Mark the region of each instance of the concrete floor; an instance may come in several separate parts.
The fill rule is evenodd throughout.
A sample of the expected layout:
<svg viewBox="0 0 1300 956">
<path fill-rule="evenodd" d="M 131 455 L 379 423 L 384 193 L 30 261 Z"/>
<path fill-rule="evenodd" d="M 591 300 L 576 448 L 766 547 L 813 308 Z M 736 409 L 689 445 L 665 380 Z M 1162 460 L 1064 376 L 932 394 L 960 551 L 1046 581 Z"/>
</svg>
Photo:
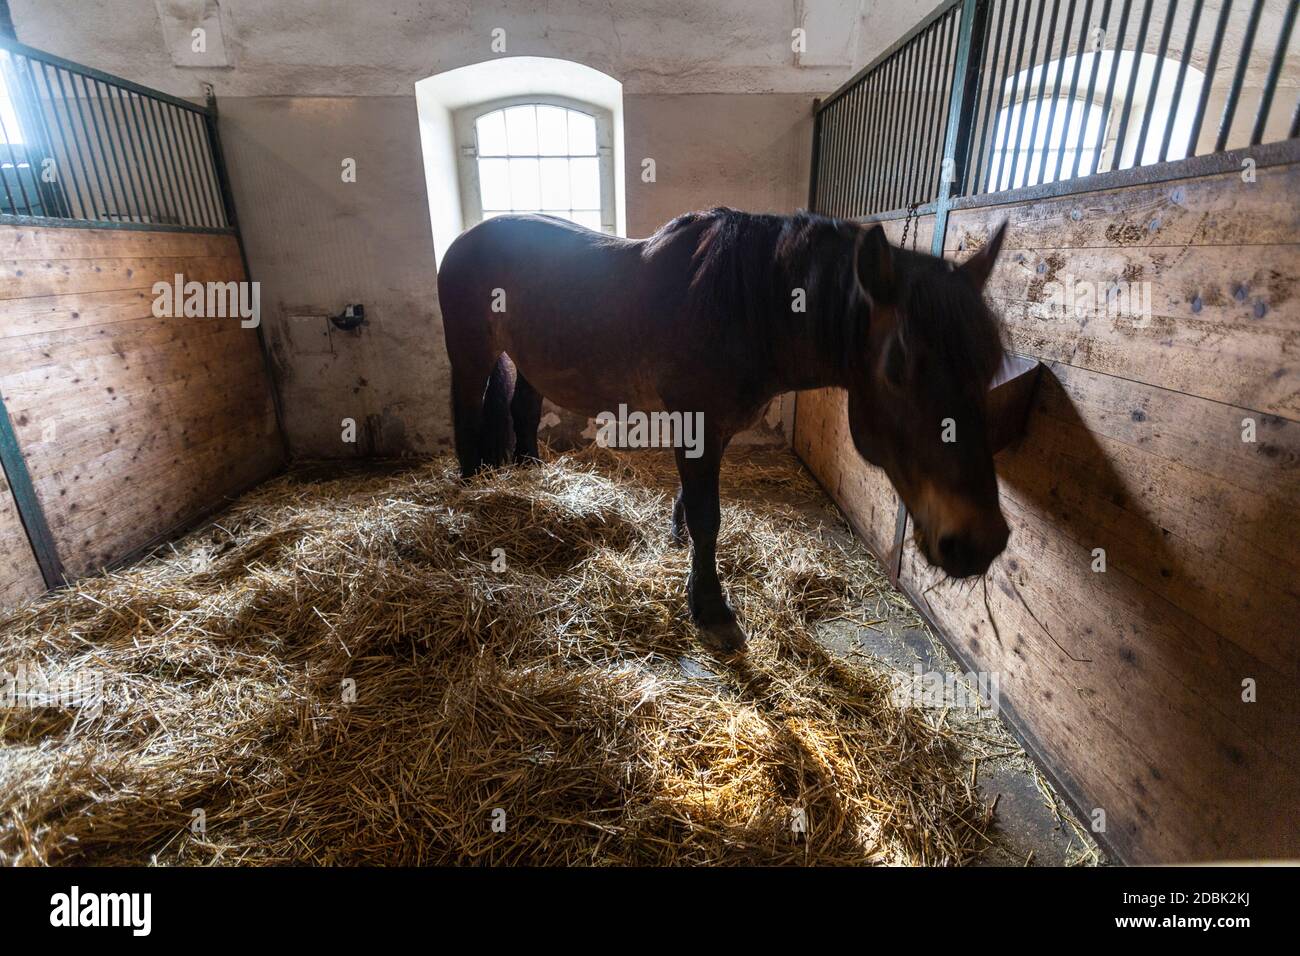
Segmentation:
<svg viewBox="0 0 1300 956">
<path fill-rule="evenodd" d="M 986 805 L 994 805 L 994 840 L 977 863 L 983 866 L 1049 866 L 1106 864 L 1105 856 L 1088 835 L 1086 826 L 1060 798 L 999 717 L 988 709 L 953 708 L 936 715 L 963 744 L 968 762 L 974 762 L 977 787 Z M 962 669 L 924 622 L 906 604 L 881 600 L 875 605 L 852 609 L 842 618 L 819 625 L 818 635 L 827 649 L 844 658 L 864 658 L 909 677 L 918 663 L 922 672 L 961 675 Z M 869 556 L 870 552 L 852 533 L 831 498 L 820 492 L 813 501 L 794 496 L 781 499 L 821 523 L 828 536 L 847 548 Z M 868 628 L 853 621 L 878 622 Z"/>
</svg>

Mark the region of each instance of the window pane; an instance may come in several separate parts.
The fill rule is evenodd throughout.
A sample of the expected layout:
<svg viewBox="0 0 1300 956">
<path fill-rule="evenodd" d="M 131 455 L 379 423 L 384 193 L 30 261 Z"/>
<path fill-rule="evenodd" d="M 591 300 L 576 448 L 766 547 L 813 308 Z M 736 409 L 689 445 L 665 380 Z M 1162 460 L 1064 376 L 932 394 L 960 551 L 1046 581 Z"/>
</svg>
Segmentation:
<svg viewBox="0 0 1300 956">
<path fill-rule="evenodd" d="M 481 204 L 483 209 L 507 210 L 511 208 L 510 201 L 510 185 L 507 159 L 478 159 L 478 166 L 480 185 Z"/>
<path fill-rule="evenodd" d="M 476 122 L 479 155 L 504 156 L 507 152 L 507 144 L 504 112 L 498 110 L 480 117 Z"/>
<path fill-rule="evenodd" d="M 585 155 L 594 156 L 597 151 L 595 121 L 593 116 L 569 109 L 568 113 L 568 149 L 570 155 Z"/>
<path fill-rule="evenodd" d="M 539 165 L 537 159 L 517 159 L 513 158 L 509 161 L 509 171 L 511 210 L 536 210 L 540 208 L 539 176 Z"/>
<path fill-rule="evenodd" d="M 509 151 L 513 155 L 537 155 L 536 108 L 532 105 L 507 108 L 505 114 Z"/>
<path fill-rule="evenodd" d="M 575 210 L 570 218 L 577 223 L 593 230 L 600 231 L 602 226 L 601 221 L 601 213 L 597 210 Z"/>
<path fill-rule="evenodd" d="M 541 186 L 541 197 L 540 208 L 546 210 L 567 210 L 571 208 L 570 197 L 569 160 L 561 158 L 559 159 L 541 159 L 540 164 Z"/>
<path fill-rule="evenodd" d="M 570 176 L 572 209 L 600 209 L 600 187 L 598 165 L 598 160 L 593 158 L 570 159 Z"/>
<path fill-rule="evenodd" d="M 567 133 L 566 110 L 560 107 L 540 105 L 537 108 L 537 121 L 539 152 L 543 155 L 561 156 L 567 154 Z"/>
</svg>

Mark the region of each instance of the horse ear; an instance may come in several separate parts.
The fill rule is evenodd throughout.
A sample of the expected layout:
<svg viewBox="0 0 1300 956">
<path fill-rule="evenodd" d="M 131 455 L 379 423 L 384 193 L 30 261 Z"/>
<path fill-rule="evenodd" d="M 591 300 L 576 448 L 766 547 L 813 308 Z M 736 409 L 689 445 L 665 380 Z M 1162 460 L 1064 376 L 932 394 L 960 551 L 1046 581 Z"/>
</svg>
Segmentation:
<svg viewBox="0 0 1300 956">
<path fill-rule="evenodd" d="M 994 267 L 1006 233 L 1007 221 L 1003 220 L 987 243 L 974 255 L 959 267 L 971 280 L 977 289 L 982 291 Z"/>
<path fill-rule="evenodd" d="M 858 280 L 873 302 L 884 304 L 894 301 L 897 286 L 896 275 L 896 261 L 881 225 L 878 224 L 858 236 L 855 267 Z"/>
</svg>

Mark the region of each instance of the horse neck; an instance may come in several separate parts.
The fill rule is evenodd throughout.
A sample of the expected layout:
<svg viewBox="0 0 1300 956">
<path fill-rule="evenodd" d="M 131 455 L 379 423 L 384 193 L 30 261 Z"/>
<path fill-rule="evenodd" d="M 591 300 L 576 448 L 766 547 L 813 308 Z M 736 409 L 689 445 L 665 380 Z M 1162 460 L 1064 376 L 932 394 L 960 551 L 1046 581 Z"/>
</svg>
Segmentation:
<svg viewBox="0 0 1300 956">
<path fill-rule="evenodd" d="M 817 288 L 807 288 L 807 312 L 775 316 L 771 324 L 769 357 L 772 377 L 782 392 L 829 387 L 846 387 L 848 375 L 846 357 L 860 345 L 854 332 L 855 320 L 850 307 L 829 276 L 823 276 Z M 821 308 L 831 309 L 831 313 L 819 315 L 815 310 Z"/>
</svg>

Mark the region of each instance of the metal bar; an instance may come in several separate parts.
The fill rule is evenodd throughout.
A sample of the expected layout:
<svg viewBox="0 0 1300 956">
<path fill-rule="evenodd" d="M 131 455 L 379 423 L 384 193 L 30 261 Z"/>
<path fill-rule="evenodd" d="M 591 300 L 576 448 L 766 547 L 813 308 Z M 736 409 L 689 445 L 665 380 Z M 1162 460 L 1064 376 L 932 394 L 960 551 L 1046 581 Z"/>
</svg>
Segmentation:
<svg viewBox="0 0 1300 956">
<path fill-rule="evenodd" d="M 808 211 L 817 212 L 817 192 L 820 175 L 819 169 L 821 138 L 823 131 L 823 125 L 821 113 L 818 109 L 818 102 L 814 100 L 813 109 L 813 124 L 810 163 L 810 177 L 807 204 Z"/>
<path fill-rule="evenodd" d="M 899 105 L 899 98 L 894 88 L 897 78 L 899 60 L 890 60 L 881 68 L 882 96 L 885 106 L 881 129 L 882 144 L 881 159 L 877 172 L 876 182 L 871 206 L 873 211 L 888 208 L 888 178 L 893 159 L 891 144 L 896 143 L 895 126 Z"/>
<path fill-rule="evenodd" d="M 961 118 L 951 157 L 941 155 L 939 165 L 940 175 L 935 187 L 936 197 L 942 188 L 944 178 L 951 178 L 949 193 L 966 191 L 970 159 L 974 134 L 977 128 L 980 77 L 987 47 L 990 11 L 995 0 L 978 0 L 974 12 L 969 41 L 974 55 L 968 54 L 965 66 L 966 75 L 962 78 L 961 95 L 958 111 Z M 946 76 L 948 89 L 941 108 L 951 112 L 953 106 L 952 85 L 957 80 L 955 59 L 960 40 L 960 25 L 958 21 L 954 34 L 953 64 L 950 74 Z M 951 159 L 951 176 L 943 176 L 947 159 Z"/>
<path fill-rule="evenodd" d="M 127 118 L 131 137 L 133 156 L 139 158 L 138 170 L 142 182 L 147 183 L 147 196 L 142 194 L 142 199 L 147 199 L 151 204 L 150 214 L 146 218 L 148 222 L 158 218 L 163 206 L 159 196 L 159 189 L 155 170 L 151 164 L 144 136 L 139 120 L 139 115 L 135 108 L 135 101 L 139 96 L 127 90 L 118 90 L 123 112 Z"/>
<path fill-rule="evenodd" d="M 35 82 L 35 62 L 25 57 L 22 61 L 22 71 L 31 100 L 31 112 L 39 122 L 43 142 L 42 147 L 46 159 L 54 161 L 55 178 L 46 191 L 47 194 L 55 194 L 61 202 L 61 212 L 71 214 L 67 196 L 62 184 L 58 163 L 54 156 L 53 139 Z M 43 201 L 43 214 L 49 216 L 51 212 Z"/>
<path fill-rule="evenodd" d="M 1298 4 L 1293 0 L 1287 4 L 1285 17 L 1268 75 L 1265 82 L 1251 138 L 1251 145 L 1257 145 L 1261 143 L 1264 135 L 1271 106 L 1286 55 L 1291 35 L 1295 22 Z"/>
<path fill-rule="evenodd" d="M 1105 0 L 1100 20 L 1102 36 L 1096 50 L 1091 51 L 1093 58 L 1089 73 L 1089 80 L 1084 100 L 1086 110 L 1076 147 L 1075 157 L 1070 178 L 1078 178 L 1083 146 L 1083 141 L 1087 131 L 1087 121 L 1092 109 L 1095 89 L 1095 83 L 1105 42 L 1105 36 L 1108 27 L 1112 0 Z M 1099 155 L 1104 145 L 1106 111 L 1104 107 L 1099 123 L 1099 134 L 1102 140 L 1094 149 L 1094 157 Z"/>
<path fill-rule="evenodd" d="M 1001 189 L 1004 169 L 1008 168 L 1006 162 L 1010 139 L 1010 133 L 1016 111 L 1020 76 L 1025 44 L 1028 36 L 1029 22 L 1032 15 L 1033 0 L 1026 0 L 1023 23 L 1021 25 L 1014 70 L 1011 74 L 1013 80 L 1011 92 L 1006 106 L 998 112 L 1006 112 L 1007 121 L 1003 133 L 1002 149 L 999 153 L 996 174 L 993 185 L 993 190 Z M 1009 176 L 1007 182 L 1008 188 L 1013 185 Z M 1020 112 L 1023 117 L 1023 108 Z"/>
<path fill-rule="evenodd" d="M 920 57 L 920 52 L 917 44 L 913 44 L 904 53 L 907 63 L 907 69 L 904 80 L 905 88 L 903 96 L 904 114 L 904 122 L 898 142 L 901 150 L 903 145 L 911 142 L 911 132 L 914 126 L 918 111 L 913 95 Z M 900 206 L 908 205 L 905 191 L 906 165 L 903 154 L 896 152 L 893 167 L 894 173 L 891 179 L 891 192 L 892 204 Z"/>
<path fill-rule="evenodd" d="M 863 178 L 863 166 L 865 154 L 865 135 L 867 119 L 867 107 L 864 87 L 860 85 L 853 93 L 854 114 L 853 129 L 853 153 L 851 159 L 852 200 L 849 209 L 850 216 L 858 213 L 865 205 Z"/>
<path fill-rule="evenodd" d="M 168 119 L 167 133 L 175 151 L 177 165 L 180 173 L 180 182 L 187 198 L 187 206 L 191 220 L 190 224 L 203 225 L 196 185 L 191 175 L 187 175 L 186 165 L 187 159 L 184 147 L 182 132 L 179 125 L 183 114 L 178 115 L 165 106 L 161 106 Z"/>
<path fill-rule="evenodd" d="M 1112 166 L 1119 169 L 1123 163 L 1123 149 L 1129 121 L 1148 28 L 1153 0 L 1144 0 L 1143 11 L 1137 35 L 1137 42 L 1133 56 L 1133 66 L 1130 70 L 1120 126 L 1117 134 L 1115 151 Z M 1136 157 L 1133 165 L 1141 165 Z"/>
<path fill-rule="evenodd" d="M 1052 11 L 1043 52 L 1046 58 L 1042 65 L 1038 94 L 1035 103 L 1033 120 L 1031 126 L 1025 172 L 1025 184 L 1029 185 L 1032 170 L 1037 131 L 1042 111 L 1044 94 L 1046 90 L 1047 77 L 1049 70 L 1052 41 L 1055 35 L 1059 6 L 1058 0 L 1052 0 Z M 1031 70 L 1033 69 L 1036 56 L 1031 56 Z M 1039 41 L 1036 35 L 1035 44 Z"/>
<path fill-rule="evenodd" d="M 1076 5 L 1076 0 L 1069 0 L 1066 16 L 1061 33 L 1062 39 L 1057 61 L 1057 73 L 1054 81 L 1043 150 L 1037 180 L 1041 182 L 1045 181 L 1048 158 L 1052 150 L 1052 137 L 1064 70 Z M 1058 163 L 1064 152 L 1064 144 L 1068 129 L 1068 122 L 1057 147 Z M 1076 70 L 1079 61 L 1076 55 Z M 1069 102 L 1073 105 L 1073 94 Z"/>
<path fill-rule="evenodd" d="M 57 56 L 42 50 L 28 46 L 0 34 L 0 49 L 8 49 L 11 53 L 28 57 L 33 60 L 38 60 L 48 65 L 132 90 L 152 99 L 162 101 L 193 112 L 205 113 L 206 109 L 191 102 L 139 84 L 118 76 L 101 71 Z"/>
<path fill-rule="evenodd" d="M 961 123 L 971 121 L 969 116 L 962 118 L 962 105 L 965 100 L 965 87 L 968 77 L 968 65 L 972 57 L 972 41 L 977 0 L 965 0 L 962 9 L 958 38 L 957 51 L 953 69 L 953 87 L 949 103 L 949 110 L 943 154 L 944 158 L 951 158 L 955 152 Z M 943 177 L 936 203 L 933 239 L 931 252 L 937 256 L 942 256 L 953 183 L 951 177 Z M 983 51 L 974 51 L 974 56 L 977 62 Z"/>
<path fill-rule="evenodd" d="M 64 83 L 65 70 L 61 70 L 56 73 L 59 80 L 60 89 L 68 115 L 70 128 L 74 135 L 75 149 L 87 183 L 87 192 L 91 194 L 92 204 L 97 202 L 104 212 L 92 207 L 89 218 L 101 221 L 107 213 L 108 202 L 102 190 L 102 183 L 93 152 L 90 148 L 89 134 L 80 105 L 76 98 L 74 81 L 68 80 L 73 90 L 70 107 L 67 88 Z M 72 122 L 74 106 L 81 125 L 81 137 L 77 136 L 76 124 Z M 94 179 L 89 173 L 94 169 Z M 90 161 L 86 162 L 87 153 Z M 85 146 L 81 141 L 84 137 Z"/>
<path fill-rule="evenodd" d="M 0 117 L 0 132 L 4 137 L 9 154 L 14 176 L 23 200 L 24 207 L 29 215 L 32 211 L 32 207 L 24 184 L 19 166 L 19 161 L 6 125 Z M 9 193 L 8 177 L 3 177 L 5 181 L 5 189 L 9 199 L 10 208 L 17 212 L 12 197 Z M 19 128 L 16 133 L 21 136 L 23 131 Z M 17 114 L 16 103 L 15 104 L 15 115 Z"/>
<path fill-rule="evenodd" d="M 1246 30 L 1239 51 L 1239 57 L 1231 86 L 1224 106 L 1214 152 L 1222 152 L 1226 147 L 1249 61 L 1263 5 L 1263 0 L 1255 0 L 1250 13 Z"/>
<path fill-rule="evenodd" d="M 1220 53 L 1227 23 L 1232 7 L 1233 0 L 1224 0 L 1220 13 L 1207 62 L 1200 96 L 1195 114 L 1186 152 L 1188 156 L 1196 155 L 1197 148 Z M 1292 132 L 1293 137 L 1297 134 Z"/>
<path fill-rule="evenodd" d="M 881 165 L 881 119 L 884 109 L 884 100 L 881 94 L 881 74 L 875 73 L 863 80 L 867 88 L 870 107 L 868 127 L 867 164 L 864 173 L 864 213 L 870 213 L 875 207 L 875 191 Z"/>
<path fill-rule="evenodd" d="M 1003 27 L 1007 20 L 1007 8 L 1005 0 L 990 0 L 991 4 L 996 2 L 998 7 L 997 27 L 995 33 L 995 40 L 988 62 L 990 76 L 986 83 L 986 93 L 982 123 L 976 128 L 980 129 L 979 146 L 971 180 L 967 189 L 968 195 L 981 192 L 981 176 L 987 181 L 987 172 L 985 168 L 986 151 L 996 130 L 996 116 L 994 105 L 995 92 L 999 94 L 997 98 L 999 113 L 1001 100 L 1001 87 L 1006 75 L 998 80 L 997 62 L 1001 48 Z M 1014 30 L 1014 19 L 1019 0 L 1015 0 L 1011 15 L 1011 25 Z M 1011 34 L 1008 32 L 1008 60 Z"/>
<path fill-rule="evenodd" d="M 1078 86 L 1086 43 L 1087 32 L 1091 19 L 1093 0 L 1086 0 L 1080 27 L 1079 40 L 1076 49 L 1074 68 L 1072 72 L 1066 112 L 1063 121 L 1063 131 L 1060 145 L 1057 151 L 1057 162 L 1051 181 L 1060 180 L 1063 169 L 1064 158 L 1069 146 L 1070 123 L 1078 93 Z M 1090 112 L 1091 105 L 1090 101 L 1084 104 L 1079 138 L 1076 142 L 1076 155 L 1079 150 L 1083 134 L 1086 130 L 1087 119 Z M 1045 168 L 1040 174 L 1040 183 L 1046 180 Z"/>
<path fill-rule="evenodd" d="M 3 399 L 0 394 L 0 464 L 8 483 L 20 519 L 23 525 L 46 588 L 54 588 L 65 583 L 64 570 L 40 501 L 36 494 L 32 479 Z"/>
<path fill-rule="evenodd" d="M 167 117 L 163 105 L 155 101 L 148 101 L 153 111 L 158 138 L 167 163 L 168 171 L 177 200 L 175 208 L 179 221 L 183 224 L 192 224 L 193 219 L 183 181 L 179 174 L 179 165 L 175 157 L 172 138 L 168 135 L 169 130 L 166 121 Z"/>
<path fill-rule="evenodd" d="M 148 192 L 142 164 L 139 160 L 134 136 L 129 120 L 129 116 L 121 102 L 121 94 L 110 85 L 106 85 L 107 97 L 110 101 L 111 111 L 119 136 L 132 188 L 134 192 L 137 211 L 137 221 L 147 221 Z"/>
<path fill-rule="evenodd" d="M 197 207 L 200 213 L 200 225 L 209 226 L 214 224 L 209 196 L 206 190 L 206 182 L 193 138 L 192 116 L 182 113 L 176 117 L 180 124 L 178 135 L 182 142 L 193 176 L 193 182 L 197 195 Z"/>
<path fill-rule="evenodd" d="M 165 214 L 169 218 L 174 218 L 178 225 L 181 221 L 180 204 L 170 176 L 170 169 L 164 160 L 165 156 L 162 146 L 162 140 L 157 128 L 157 119 L 150 110 L 150 100 L 146 97 L 137 97 L 136 104 L 139 109 L 144 127 L 149 139 L 151 155 L 158 173 L 159 189 L 167 208 L 159 210 L 160 214 Z"/>
<path fill-rule="evenodd" d="M 64 171 L 64 160 L 66 159 L 67 172 L 73 184 L 79 210 L 84 218 L 88 208 L 93 208 L 93 195 L 91 199 L 91 207 L 87 207 L 85 194 L 81 191 L 84 182 L 88 193 L 89 187 L 79 151 L 69 148 L 67 134 L 70 129 L 70 117 L 65 101 L 64 110 L 69 122 L 65 129 L 65 120 L 60 119 L 52 86 L 44 64 L 34 60 L 29 60 L 33 67 L 33 77 L 37 66 L 49 99 L 51 115 L 59 129 L 59 143 L 60 155 L 55 159 L 57 175 L 62 176 Z M 74 157 L 82 167 L 82 181 L 78 182 L 73 161 Z"/>
<path fill-rule="evenodd" d="M 937 19 L 959 4 L 963 0 L 944 0 L 910 30 L 897 40 L 828 96 L 819 109 L 826 110 L 845 93 L 865 77 L 871 74 L 911 43 L 913 39 L 927 28 Z"/>
<path fill-rule="evenodd" d="M 110 201 L 118 205 L 117 215 L 129 215 L 129 209 L 121 194 L 121 188 L 109 167 L 109 155 L 105 146 L 95 106 L 90 97 L 89 82 L 82 74 L 82 89 L 86 99 L 86 109 L 90 114 L 99 151 L 91 157 L 98 169 L 98 161 L 102 160 L 103 170 L 98 173 L 107 182 Z"/>
<path fill-rule="evenodd" d="M 109 125 L 110 112 L 103 104 L 103 93 L 98 92 L 102 89 L 107 90 L 96 81 L 97 99 L 89 106 L 100 105 L 99 112 L 103 118 L 106 137 L 109 143 L 110 154 L 118 176 L 117 182 L 123 197 L 123 211 L 135 221 L 141 219 L 128 171 L 121 163 L 113 131 Z M 96 112 L 92 107 L 92 116 Z"/>
<path fill-rule="evenodd" d="M 1144 165 L 1145 149 L 1151 119 L 1154 113 L 1156 97 L 1172 32 L 1175 12 L 1178 0 L 1168 0 L 1165 21 L 1162 31 L 1154 68 L 1141 123 L 1134 161 L 1134 165 Z M 1172 123 L 1173 113 L 1172 107 L 1165 123 Z"/>
<path fill-rule="evenodd" d="M 1101 157 L 1105 147 L 1105 126 L 1109 124 L 1109 115 L 1118 72 L 1120 56 L 1126 35 L 1132 0 L 1124 0 L 1122 10 L 1117 42 L 1112 55 L 1111 69 L 1104 99 L 1102 115 L 1103 131 L 1102 140 L 1095 151 L 1090 176 L 1097 173 Z M 1117 157 L 1112 157 L 1111 169 L 1118 168 Z"/>
<path fill-rule="evenodd" d="M 934 77 L 934 67 L 942 62 L 942 32 L 947 17 L 940 19 L 918 42 L 918 68 L 916 74 L 913 107 L 914 129 L 905 141 L 910 147 L 906 153 L 900 153 L 899 162 L 904 171 L 903 202 L 907 206 L 914 202 L 923 177 L 922 168 L 928 165 L 930 157 L 926 149 L 926 130 L 931 119 L 932 99 L 927 88 Z"/>
<path fill-rule="evenodd" d="M 924 202 L 936 197 L 945 171 L 944 157 L 940 155 L 945 132 L 942 125 L 947 103 L 946 99 L 951 80 L 949 71 L 955 51 L 958 30 L 953 15 L 949 14 L 943 21 L 943 30 L 935 69 L 931 77 L 932 91 L 926 108 L 928 120 L 922 150 L 924 176 L 921 183 L 919 195 L 914 196 L 914 202 Z M 977 6 L 980 11 L 985 7 L 986 0 L 979 0 Z"/>
<path fill-rule="evenodd" d="M 17 209 L 9 184 L 8 177 L 3 175 L 3 170 L 0 168 L 0 183 L 2 183 L 8 207 L 16 213 Z M 12 146 L 10 146 L 10 151 L 12 155 Z M 16 162 L 13 164 L 16 166 Z"/>
<path fill-rule="evenodd" d="M 1023 141 L 1025 120 L 1030 106 L 1030 94 L 1033 83 L 1033 74 L 1036 64 L 1039 41 L 1041 37 L 1043 13 L 1048 0 L 1039 0 L 1038 8 L 1031 45 L 1029 61 L 1026 70 L 1025 91 L 1020 106 L 1008 185 L 1012 188 L 1017 188 L 1017 170 L 1019 165 L 1021 148 Z M 1029 147 L 1032 155 L 1032 139 Z M 1035 106 L 1035 121 L 1037 117 L 1037 110 Z"/>
<path fill-rule="evenodd" d="M 1195 0 L 1186 37 L 1184 43 L 1170 108 L 1166 121 L 1157 160 L 1162 162 L 1167 160 L 1174 125 L 1173 121 L 1178 112 L 1187 72 L 1203 6 L 1203 0 Z M 1212 74 L 1207 74 L 1205 82 L 1206 87 L 1211 83 Z"/>
</svg>

